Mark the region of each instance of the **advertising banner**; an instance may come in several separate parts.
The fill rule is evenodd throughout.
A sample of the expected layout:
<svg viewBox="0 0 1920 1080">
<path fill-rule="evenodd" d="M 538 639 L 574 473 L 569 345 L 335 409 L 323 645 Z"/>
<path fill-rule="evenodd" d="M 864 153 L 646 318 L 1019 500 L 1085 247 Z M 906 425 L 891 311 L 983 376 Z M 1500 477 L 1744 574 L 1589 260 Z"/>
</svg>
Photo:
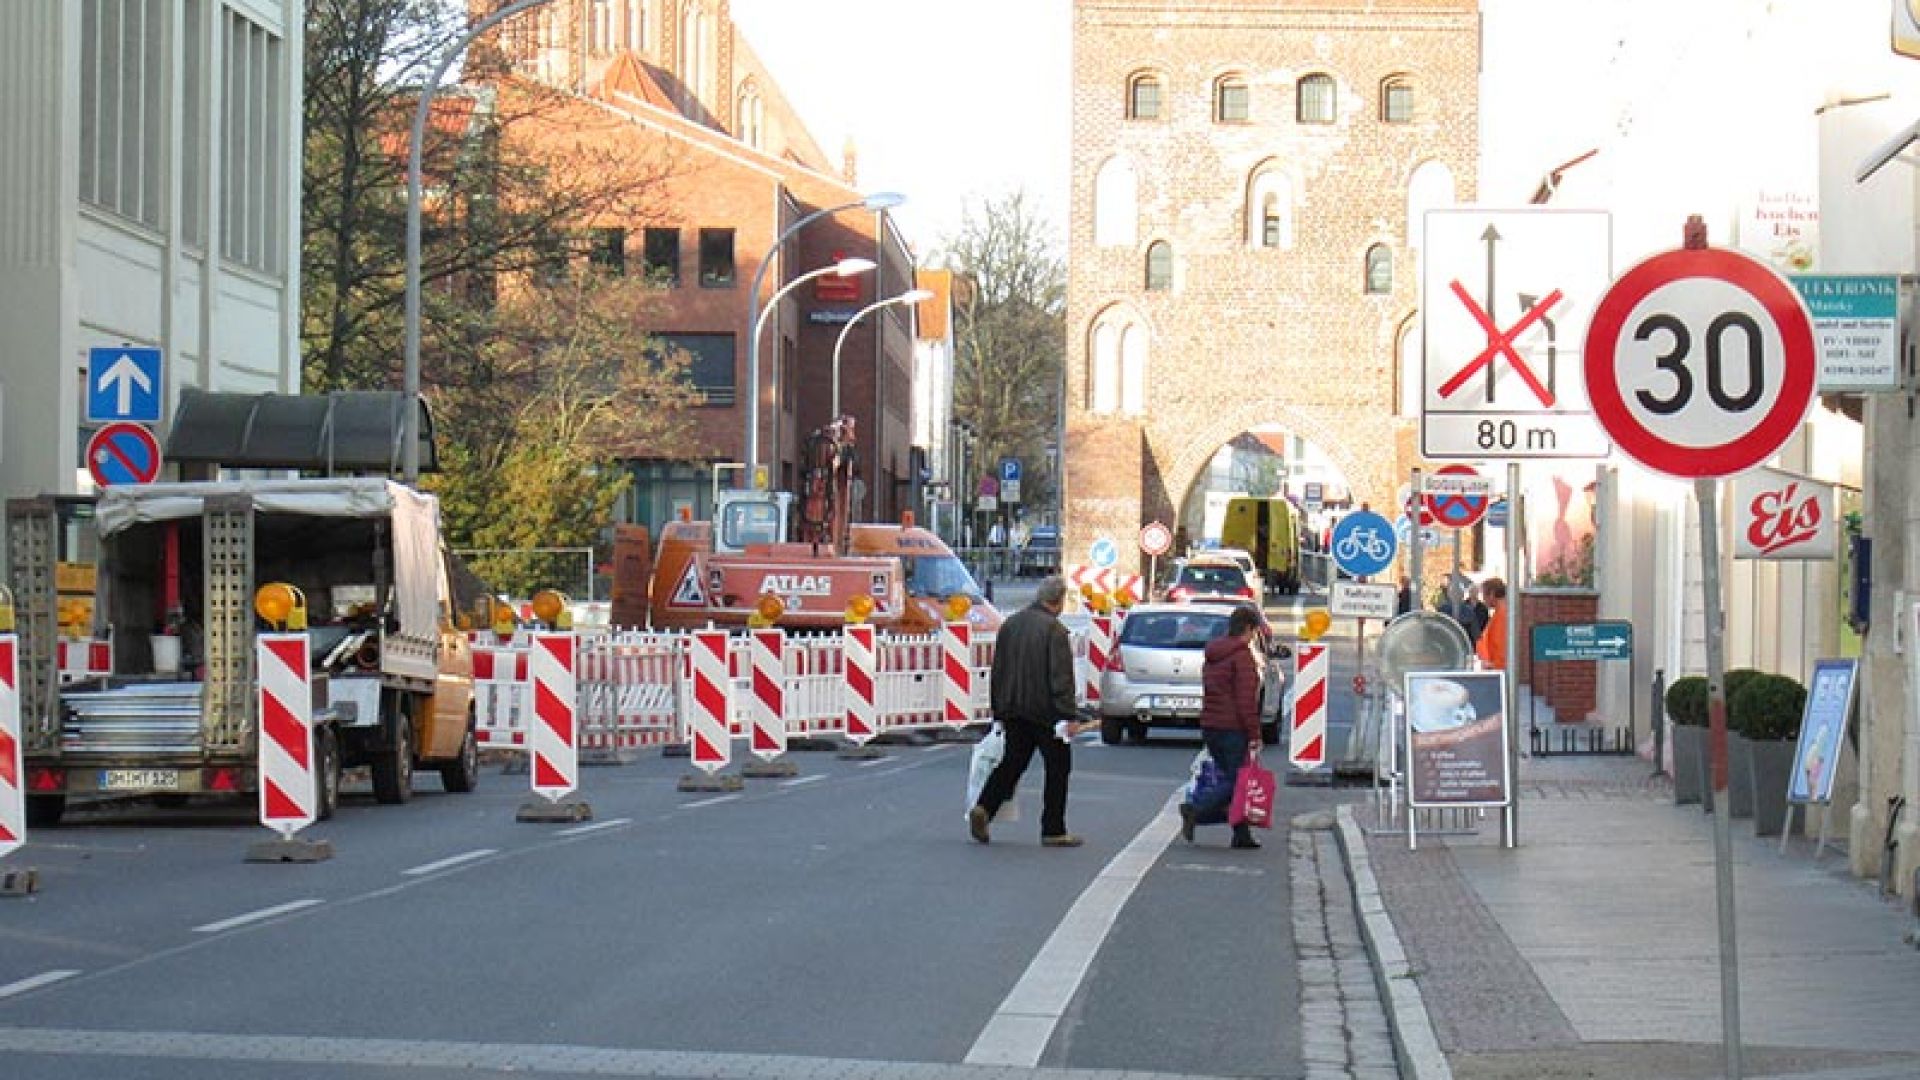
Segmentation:
<svg viewBox="0 0 1920 1080">
<path fill-rule="evenodd" d="M 1831 485 L 1775 469 L 1757 468 L 1736 476 L 1732 484 L 1732 511 L 1735 559 L 1799 560 L 1832 559 L 1837 553 L 1839 529 L 1835 509 L 1835 488 Z"/>
<path fill-rule="evenodd" d="M 1796 803 L 1830 803 L 1839 754 L 1855 694 L 1858 661 L 1853 659 L 1822 659 L 1817 662 L 1808 691 L 1788 792 L 1789 801 Z"/>
<path fill-rule="evenodd" d="M 1506 806 L 1511 791 L 1503 673 L 1498 671 L 1409 672 L 1405 677 L 1409 802 L 1414 807 Z"/>
</svg>

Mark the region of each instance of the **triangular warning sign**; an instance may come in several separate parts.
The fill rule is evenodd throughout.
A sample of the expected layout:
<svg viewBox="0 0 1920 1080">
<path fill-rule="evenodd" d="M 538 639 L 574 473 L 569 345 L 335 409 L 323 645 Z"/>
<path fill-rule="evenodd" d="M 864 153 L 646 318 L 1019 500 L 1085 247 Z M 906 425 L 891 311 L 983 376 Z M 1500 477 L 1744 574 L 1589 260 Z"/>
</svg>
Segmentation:
<svg viewBox="0 0 1920 1080">
<path fill-rule="evenodd" d="M 689 560 L 669 602 L 669 606 L 682 607 L 706 607 L 706 598 L 700 582 L 698 561 Z"/>
</svg>

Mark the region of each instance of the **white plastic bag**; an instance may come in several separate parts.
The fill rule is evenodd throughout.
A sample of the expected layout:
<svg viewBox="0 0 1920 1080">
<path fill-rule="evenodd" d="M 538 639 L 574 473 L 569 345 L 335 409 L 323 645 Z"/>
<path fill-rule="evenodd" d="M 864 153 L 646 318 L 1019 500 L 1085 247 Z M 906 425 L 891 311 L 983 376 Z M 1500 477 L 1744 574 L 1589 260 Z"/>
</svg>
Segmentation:
<svg viewBox="0 0 1920 1080">
<path fill-rule="evenodd" d="M 1005 756 L 1005 735 L 1000 725 L 996 722 L 986 735 L 974 745 L 971 756 L 967 792 L 966 810 L 970 811 L 977 802 L 991 774 Z M 1000 807 L 993 817 L 996 822 L 1008 823 L 1018 821 L 1018 802 L 1011 796 Z"/>
</svg>

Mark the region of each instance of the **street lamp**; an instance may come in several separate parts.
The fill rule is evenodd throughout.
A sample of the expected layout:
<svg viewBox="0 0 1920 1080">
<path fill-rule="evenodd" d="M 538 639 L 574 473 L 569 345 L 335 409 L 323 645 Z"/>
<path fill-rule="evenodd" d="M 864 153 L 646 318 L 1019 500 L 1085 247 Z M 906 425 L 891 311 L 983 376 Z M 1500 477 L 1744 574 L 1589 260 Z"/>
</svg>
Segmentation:
<svg viewBox="0 0 1920 1080">
<path fill-rule="evenodd" d="M 749 484 L 757 473 L 759 442 L 758 422 L 759 402 L 758 388 L 759 372 L 758 342 L 760 325 L 765 313 L 758 301 L 765 273 L 787 240 L 805 226 L 825 216 L 851 209 L 865 209 L 878 212 L 896 207 L 906 202 L 904 195 L 892 192 L 878 192 L 859 200 L 821 209 L 804 216 L 779 234 L 760 262 L 750 288 L 750 325 L 753 329 L 750 339 L 747 380 L 749 388 L 749 403 L 744 456 L 747 464 Z M 775 303 L 786 290 L 769 300 L 766 310 L 771 310 Z"/>
<path fill-rule="evenodd" d="M 750 400 L 747 463 L 749 488 L 757 488 L 758 465 L 757 455 L 758 395 L 757 365 L 758 347 L 766 321 L 777 308 L 780 300 L 803 284 L 827 275 L 849 277 L 873 270 L 878 265 L 872 260 L 857 257 L 843 259 L 834 264 L 802 274 L 775 293 L 764 309 L 759 312 L 751 330 L 748 387 Z"/>
<path fill-rule="evenodd" d="M 934 298 L 931 290 L 915 289 L 871 304 L 855 313 L 844 326 L 837 337 L 832 354 L 832 388 L 830 422 L 840 417 L 840 360 L 842 347 L 854 325 L 867 315 L 882 308 L 893 305 L 916 303 Z M 878 403 L 876 403 L 876 417 L 878 414 Z"/>
<path fill-rule="evenodd" d="M 553 0 L 516 0 L 476 23 L 443 53 L 421 89 L 412 126 L 407 179 L 408 204 L 405 245 L 403 411 L 401 435 L 403 480 L 410 485 L 417 484 L 419 472 L 420 340 L 422 156 L 430 105 L 446 72 L 473 41 L 505 19 Z"/>
</svg>

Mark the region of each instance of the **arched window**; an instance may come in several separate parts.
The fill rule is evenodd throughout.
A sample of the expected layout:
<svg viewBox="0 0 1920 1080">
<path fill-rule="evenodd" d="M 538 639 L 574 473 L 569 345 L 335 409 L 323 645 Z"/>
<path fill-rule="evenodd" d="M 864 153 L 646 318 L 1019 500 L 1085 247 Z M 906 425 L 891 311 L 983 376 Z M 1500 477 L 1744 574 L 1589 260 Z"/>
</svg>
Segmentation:
<svg viewBox="0 0 1920 1080">
<path fill-rule="evenodd" d="M 693 99 L 703 99 L 706 91 L 707 61 L 709 46 L 709 26 L 706 14 L 696 3 L 688 6 L 682 16 L 680 51 L 680 79 Z"/>
<path fill-rule="evenodd" d="M 1397 338 L 1396 368 L 1397 384 L 1396 407 L 1397 415 L 1404 418 L 1417 418 L 1422 410 L 1423 376 L 1423 363 L 1421 337 L 1418 317 L 1407 319 Z"/>
<path fill-rule="evenodd" d="M 1132 247 L 1137 241 L 1137 178 L 1130 160 L 1123 156 L 1115 156 L 1102 165 L 1095 178 L 1094 215 L 1095 245 L 1102 247 Z"/>
<path fill-rule="evenodd" d="M 1395 75 L 1383 80 L 1381 87 L 1379 116 L 1382 122 L 1393 124 L 1408 124 L 1413 120 L 1414 102 L 1414 91 L 1411 79 L 1405 75 Z"/>
<path fill-rule="evenodd" d="M 1118 408 L 1120 396 L 1120 327 L 1116 321 L 1103 321 L 1096 327 L 1093 335 L 1089 395 L 1089 411 L 1095 414 L 1111 414 Z"/>
<path fill-rule="evenodd" d="M 1242 76 L 1230 74 L 1215 80 L 1213 98 L 1213 118 L 1216 123 L 1244 123 L 1250 119 L 1250 91 L 1247 83 Z"/>
<path fill-rule="evenodd" d="M 1142 326 L 1129 324 L 1122 332 L 1120 346 L 1120 410 L 1123 414 L 1137 416 L 1146 412 L 1147 334 Z"/>
<path fill-rule="evenodd" d="M 735 123 L 738 137 L 742 142 L 757 149 L 763 148 L 764 130 L 764 105 L 754 82 L 749 80 L 741 86 L 736 103 Z"/>
<path fill-rule="evenodd" d="M 1137 120 L 1158 120 L 1162 114 L 1162 83 L 1158 75 L 1149 72 L 1134 75 L 1128 82 L 1127 118 Z"/>
<path fill-rule="evenodd" d="M 611 51 L 612 41 L 612 23 L 613 13 L 610 0 L 593 0 L 589 14 L 589 31 L 590 51 L 597 55 L 603 55 Z"/>
<path fill-rule="evenodd" d="M 647 5 L 646 0 L 626 0 L 623 36 L 624 47 L 629 51 L 637 54 L 644 51 L 646 38 Z"/>
<path fill-rule="evenodd" d="M 1246 239 L 1247 246 L 1284 250 L 1293 247 L 1292 186 L 1287 174 L 1270 165 L 1258 169 L 1249 183 L 1247 208 Z"/>
<path fill-rule="evenodd" d="M 1334 124 L 1336 115 L 1336 93 L 1334 80 L 1327 74 L 1312 74 L 1299 79 L 1296 90 L 1296 119 L 1299 124 Z"/>
<path fill-rule="evenodd" d="M 1149 245 L 1146 256 L 1145 287 L 1148 291 L 1169 291 L 1173 284 L 1173 252 L 1170 244 L 1163 240 L 1156 241 Z"/>
<path fill-rule="evenodd" d="M 1393 270 L 1391 250 L 1384 244 L 1375 244 L 1367 250 L 1365 258 L 1365 293 L 1377 295 L 1391 294 L 1393 286 Z"/>
<path fill-rule="evenodd" d="M 1450 169 L 1441 162 L 1427 161 L 1418 166 L 1410 176 L 1407 191 L 1407 216 L 1406 239 L 1408 246 L 1417 250 L 1421 246 L 1424 224 L 1424 215 L 1427 210 L 1449 207 L 1455 204 L 1455 185 Z"/>
</svg>

